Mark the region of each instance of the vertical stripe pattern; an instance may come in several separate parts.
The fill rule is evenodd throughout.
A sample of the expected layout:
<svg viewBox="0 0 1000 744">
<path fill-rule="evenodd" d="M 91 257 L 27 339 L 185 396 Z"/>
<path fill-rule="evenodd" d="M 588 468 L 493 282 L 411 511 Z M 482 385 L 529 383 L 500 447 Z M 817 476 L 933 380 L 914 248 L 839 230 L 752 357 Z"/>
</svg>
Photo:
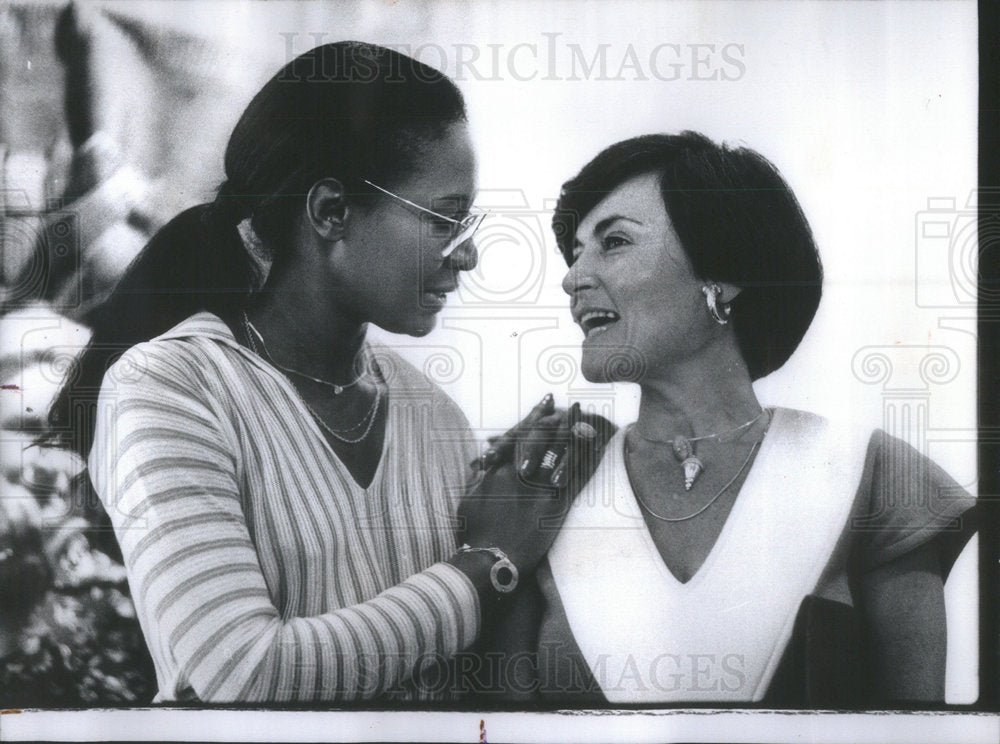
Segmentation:
<svg viewBox="0 0 1000 744">
<path fill-rule="evenodd" d="M 470 580 L 443 560 L 455 550 L 453 516 L 475 448 L 464 415 L 444 393 L 390 350 L 374 350 L 388 373 L 388 407 L 383 457 L 371 486 L 363 490 L 333 453 L 288 380 L 239 345 L 216 316 L 200 312 L 157 339 L 130 349 L 107 373 L 101 393 L 95 444 L 90 456 L 90 474 L 111 518 L 122 548 L 139 617 L 157 669 L 160 700 L 247 701 L 365 700 L 387 694 L 404 698 L 435 698 L 444 691 L 419 691 L 411 680 L 425 662 L 446 658 L 471 645 L 479 631 L 478 599 Z"/>
</svg>

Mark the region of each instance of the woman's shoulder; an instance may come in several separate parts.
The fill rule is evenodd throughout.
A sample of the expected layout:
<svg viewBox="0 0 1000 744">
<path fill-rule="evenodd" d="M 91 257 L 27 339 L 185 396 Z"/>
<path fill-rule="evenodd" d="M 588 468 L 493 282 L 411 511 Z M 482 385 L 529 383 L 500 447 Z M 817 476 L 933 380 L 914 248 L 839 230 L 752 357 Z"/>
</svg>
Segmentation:
<svg viewBox="0 0 1000 744">
<path fill-rule="evenodd" d="M 772 417 L 772 426 L 779 421 L 782 427 L 799 430 L 803 434 L 811 434 L 823 430 L 832 430 L 846 434 L 851 433 L 856 436 L 867 438 L 874 436 L 876 428 L 869 424 L 852 420 L 842 416 L 829 416 L 801 409 L 778 406 L 769 407 Z"/>
<path fill-rule="evenodd" d="M 769 407 L 771 419 L 768 429 L 768 439 L 789 457 L 808 457 L 818 448 L 827 451 L 832 459 L 838 461 L 844 466 L 848 463 L 861 466 L 877 437 L 877 429 L 869 424 L 839 416 L 826 416 L 805 410 L 782 407 Z M 854 472 L 852 468 L 844 472 Z"/>
<path fill-rule="evenodd" d="M 209 381 L 218 366 L 223 347 L 236 344 L 235 339 L 224 322 L 212 313 L 202 312 L 190 316 L 158 336 L 127 348 L 107 369 L 101 390 L 118 389 L 140 390 L 168 387 L 174 389 L 184 388 L 192 394 L 200 388 L 213 388 Z"/>
<path fill-rule="evenodd" d="M 933 540 L 937 543 L 944 576 L 975 529 L 975 498 L 931 457 L 903 439 L 876 428 L 870 441 L 866 471 L 868 477 L 863 485 L 863 505 L 867 508 L 855 518 L 855 528 L 864 535 L 865 563 L 871 566 L 886 564 Z"/>
<path fill-rule="evenodd" d="M 945 519 L 950 519 L 971 507 L 975 501 L 974 497 L 935 460 L 909 442 L 880 428 L 875 428 L 871 435 L 867 456 L 871 474 L 871 490 L 873 503 L 881 510 L 900 505 L 917 505 Z"/>
<path fill-rule="evenodd" d="M 239 348 L 239 344 L 230 329 L 222 319 L 210 312 L 203 311 L 187 317 L 166 331 L 139 346 L 147 350 L 154 350 L 163 355 L 174 355 L 195 363 L 205 363 L 208 350 L 214 349 Z"/>
<path fill-rule="evenodd" d="M 901 437 L 891 434 L 884 429 L 866 422 L 851 420 L 842 416 L 826 416 L 805 410 L 779 407 L 771 408 L 773 419 L 783 430 L 796 432 L 800 436 L 816 434 L 822 430 L 831 431 L 842 435 L 849 436 L 866 444 L 865 455 L 870 465 L 877 465 L 882 473 L 896 484 L 899 476 L 925 471 L 931 479 L 954 483 L 950 476 L 926 454 L 922 453 Z"/>
<path fill-rule="evenodd" d="M 940 549 L 942 567 L 945 574 L 975 529 L 974 497 L 924 451 L 879 427 L 835 417 L 829 418 L 801 410 L 777 408 L 774 423 L 780 422 L 783 431 L 792 433 L 791 440 L 816 446 L 821 442 L 830 449 L 830 457 L 859 458 L 861 474 L 849 527 L 857 546 L 856 557 L 869 568 L 888 563 L 931 541 L 935 541 Z M 849 449 L 840 449 L 838 442 L 853 442 Z"/>
</svg>

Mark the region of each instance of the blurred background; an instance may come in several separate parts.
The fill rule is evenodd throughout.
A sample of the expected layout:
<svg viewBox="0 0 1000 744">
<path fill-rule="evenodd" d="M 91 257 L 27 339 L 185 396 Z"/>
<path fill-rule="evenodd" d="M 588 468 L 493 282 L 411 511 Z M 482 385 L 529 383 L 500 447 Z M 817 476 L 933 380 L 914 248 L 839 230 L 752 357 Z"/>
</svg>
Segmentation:
<svg viewBox="0 0 1000 744">
<path fill-rule="evenodd" d="M 589 385 L 579 374 L 579 333 L 570 318 L 560 284 L 565 269 L 547 225 L 559 186 L 605 145 L 640 133 L 689 129 L 754 148 L 776 163 L 796 192 L 817 238 L 827 274 L 823 302 L 804 343 L 786 366 L 756 384 L 761 400 L 881 427 L 910 441 L 975 493 L 976 63 L 977 26 L 974 2 L 646 2 L 441 1 L 269 2 L 206 0 L 181 3 L 151 2 L 8 2 L 0 5 L 0 240 L 0 456 L 3 468 L 0 520 L 0 707 L 146 703 L 156 690 L 112 536 L 100 525 L 90 496 L 73 477 L 82 465 L 63 452 L 29 445 L 45 429 L 44 412 L 88 337 L 87 320 L 153 231 L 185 206 L 213 199 L 228 133 L 251 96 L 282 64 L 317 44 L 351 38 L 392 46 L 452 75 L 465 93 L 479 158 L 480 205 L 493 213 L 476 238 L 481 260 L 441 316 L 438 329 L 422 340 L 374 333 L 394 346 L 455 397 L 482 438 L 506 429 L 549 390 L 563 406 L 576 400 L 624 425 L 636 415 L 637 387 Z M 948 702 L 972 702 L 978 694 L 976 541 L 962 555 L 946 586 L 949 627 Z"/>
</svg>

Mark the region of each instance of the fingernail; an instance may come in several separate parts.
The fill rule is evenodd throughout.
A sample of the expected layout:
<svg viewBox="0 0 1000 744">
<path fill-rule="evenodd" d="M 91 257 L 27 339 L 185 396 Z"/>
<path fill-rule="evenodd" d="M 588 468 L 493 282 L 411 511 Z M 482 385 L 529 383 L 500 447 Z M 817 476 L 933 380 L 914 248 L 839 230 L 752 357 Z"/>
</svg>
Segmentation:
<svg viewBox="0 0 1000 744">
<path fill-rule="evenodd" d="M 560 488 L 565 485 L 567 468 L 565 461 L 559 465 L 559 466 L 552 476 L 550 481 L 553 486 Z"/>
<path fill-rule="evenodd" d="M 522 462 L 519 469 L 522 476 L 527 476 L 529 472 L 529 467 L 531 463 L 530 458 L 525 458 Z"/>
<path fill-rule="evenodd" d="M 582 421 L 574 423 L 571 430 L 573 434 L 579 438 L 584 439 L 591 440 L 597 437 L 598 432 L 593 426 L 586 422 Z"/>
<path fill-rule="evenodd" d="M 488 448 L 479 459 L 479 461 L 483 470 L 487 470 L 495 464 L 498 456 L 498 451 L 494 448 Z"/>
</svg>

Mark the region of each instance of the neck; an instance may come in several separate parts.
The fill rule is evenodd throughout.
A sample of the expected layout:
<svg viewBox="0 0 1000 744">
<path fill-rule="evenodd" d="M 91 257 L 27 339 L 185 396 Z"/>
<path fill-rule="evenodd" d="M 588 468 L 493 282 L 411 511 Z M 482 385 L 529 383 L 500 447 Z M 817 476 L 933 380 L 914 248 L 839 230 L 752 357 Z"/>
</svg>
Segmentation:
<svg viewBox="0 0 1000 744">
<path fill-rule="evenodd" d="M 725 431 L 751 420 L 760 413 L 761 407 L 755 395 L 746 365 L 736 348 L 728 344 L 720 344 L 708 348 L 698 355 L 676 364 L 671 364 L 669 369 L 640 383 L 642 392 L 637 427 L 644 434 L 651 437 L 666 439 L 676 436 L 699 437 Z"/>
<path fill-rule="evenodd" d="M 252 307 L 247 309 L 247 317 L 262 337 L 274 361 L 303 373 L 338 384 L 348 384 L 357 377 L 359 357 L 365 339 L 367 324 L 349 318 L 320 299 L 300 290 L 283 291 L 279 288 L 262 295 Z"/>
</svg>

